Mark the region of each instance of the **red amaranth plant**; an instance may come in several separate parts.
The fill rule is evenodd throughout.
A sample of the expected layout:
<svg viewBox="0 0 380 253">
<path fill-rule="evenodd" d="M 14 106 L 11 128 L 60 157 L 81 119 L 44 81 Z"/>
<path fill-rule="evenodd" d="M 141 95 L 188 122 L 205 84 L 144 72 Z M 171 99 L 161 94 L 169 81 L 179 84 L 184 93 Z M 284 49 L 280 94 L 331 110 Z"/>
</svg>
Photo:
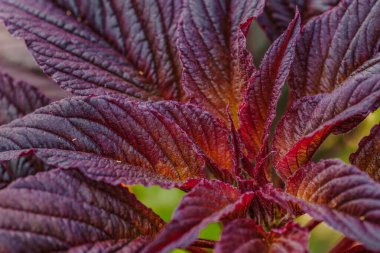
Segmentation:
<svg viewBox="0 0 380 253">
<path fill-rule="evenodd" d="M 314 153 L 329 135 L 345 133 L 353 128 L 380 106 L 380 2 L 375 0 L 307 1 L 297 0 L 269 1 L 265 7 L 265 0 L 98 0 L 0 0 L 0 18 L 14 36 L 23 38 L 41 69 L 63 88 L 77 95 L 49 104 L 49 99 L 24 82 L 16 82 L 8 74 L 2 74 L 0 80 L 1 111 L 0 122 L 0 194 L 0 252 L 168 252 L 178 247 L 194 252 L 206 252 L 203 248 L 212 248 L 219 253 L 240 252 L 308 252 L 307 244 L 310 230 L 321 220 L 347 236 L 332 252 L 361 252 L 380 251 L 380 172 L 379 126 L 375 126 L 370 135 L 362 140 L 357 151 L 351 155 L 351 165 L 335 160 L 310 161 Z M 152 211 L 137 200 L 127 186 L 138 184 L 181 189 L 187 193 L 176 210 L 171 221 L 166 224 Z M 251 54 L 245 49 L 247 32 L 252 20 L 257 18 L 273 41 L 259 67 L 254 66 Z M 213 222 L 221 222 L 224 226 L 220 241 L 197 240 L 200 229 Z M 287 109 L 279 123 L 275 125 L 276 109 L 283 86 L 288 79 L 290 93 Z M 303 228 L 292 221 L 306 212 L 315 219 L 309 226 Z"/>
</svg>

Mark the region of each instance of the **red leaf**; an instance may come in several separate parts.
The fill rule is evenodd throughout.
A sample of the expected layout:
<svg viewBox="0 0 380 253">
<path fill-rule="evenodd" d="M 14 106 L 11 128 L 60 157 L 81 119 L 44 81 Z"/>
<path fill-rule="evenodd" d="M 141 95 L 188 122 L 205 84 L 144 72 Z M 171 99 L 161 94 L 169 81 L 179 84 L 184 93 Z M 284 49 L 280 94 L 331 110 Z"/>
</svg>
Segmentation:
<svg viewBox="0 0 380 253">
<path fill-rule="evenodd" d="M 44 161 L 45 164 L 50 165 L 50 167 L 71 168 L 76 168 L 88 177 L 97 181 L 102 181 L 114 185 L 124 184 L 129 185 L 139 184 L 148 186 L 153 185 L 159 185 L 165 188 L 172 188 L 183 184 L 181 180 L 169 178 L 159 174 L 153 170 L 148 169 L 140 166 L 136 166 L 107 157 L 101 155 L 78 151 L 71 151 L 56 149 L 45 150 L 43 149 L 34 149 L 26 151 L 26 153 L 32 151 L 38 159 Z M 11 158 L 12 159 L 25 152 L 21 149 L 16 151 L 8 151 L 0 153 L 0 158 L 5 161 L 2 163 L 9 163 Z"/>
<path fill-rule="evenodd" d="M 211 160 L 214 163 L 221 169 L 227 170 L 232 173 L 234 172 L 234 165 L 233 160 L 236 156 L 232 141 L 232 135 L 230 131 L 227 127 L 224 122 L 216 118 L 211 114 L 193 105 L 186 105 L 168 102 L 159 102 L 150 104 L 152 108 L 153 108 L 163 115 L 176 123 L 201 149 Z"/>
<path fill-rule="evenodd" d="M 77 247 L 72 248 L 67 251 L 67 253 L 137 253 L 141 251 L 141 250 L 148 241 L 148 238 L 138 238 L 134 240 L 114 240 L 99 242 L 97 243 L 87 244 Z"/>
<path fill-rule="evenodd" d="M 294 64 L 293 76 L 292 80 L 289 84 L 298 98 L 307 95 L 330 92 L 338 87 L 342 86 L 347 79 L 354 75 L 368 75 L 372 73 L 378 73 L 380 69 L 380 42 L 379 38 L 380 34 L 380 13 L 380 2 L 376 0 L 342 0 L 336 7 L 310 21 L 303 29 L 300 39 L 297 44 L 296 56 Z"/>
<path fill-rule="evenodd" d="M 310 21 L 305 27 L 297 44 L 296 58 L 294 63 L 293 80 L 290 84 L 294 92 L 293 99 L 304 95 L 325 92 L 331 92 L 319 95 L 307 96 L 294 102 L 277 128 L 274 145 L 277 151 L 275 159 L 277 170 L 282 177 L 286 178 L 299 167 L 309 160 L 319 146 L 331 132 L 335 134 L 346 132 L 354 127 L 372 111 L 378 108 L 380 99 L 379 94 L 380 77 L 376 71 L 379 67 L 378 60 L 380 28 L 369 24 L 380 22 L 379 17 L 380 5 L 378 1 L 365 0 L 361 1 L 352 1 L 344 0 L 338 6 Z"/>
<path fill-rule="evenodd" d="M 233 119 L 237 124 L 237 108 L 240 98 L 242 89 L 246 86 L 247 82 L 254 70 L 251 54 L 245 48 L 245 35 L 253 18 L 258 16 L 262 11 L 265 1 L 261 0 L 253 1 L 246 0 L 214 1 L 199 0 L 199 1 L 186 0 L 185 3 L 181 21 L 179 25 L 179 33 L 178 44 L 181 60 L 184 66 L 183 81 L 186 94 L 196 102 L 202 105 L 215 114 L 228 121 L 226 110 L 227 105 L 230 106 Z M 242 22 L 241 29 L 238 28 Z"/>
<path fill-rule="evenodd" d="M 302 18 L 302 22 L 306 23 L 309 19 L 326 11 L 338 4 L 340 0 L 268 0 L 264 12 L 258 19 L 259 24 L 263 27 L 266 33 L 270 40 L 274 40 L 284 32 L 291 21 L 294 15 L 296 8 L 298 7 L 300 11 Z"/>
<path fill-rule="evenodd" d="M 309 236 L 309 232 L 305 228 L 301 228 L 298 224 L 291 222 L 284 227 L 279 229 L 275 229 L 270 233 L 271 239 L 271 244 L 269 247 L 269 253 L 280 253 L 284 252 L 295 253 L 305 253 L 309 252 L 308 247 Z"/>
<path fill-rule="evenodd" d="M 177 183 L 185 181 L 189 178 L 202 178 L 207 176 L 207 169 L 212 170 L 217 177 L 224 178 L 220 169 L 232 172 L 232 147 L 230 148 L 228 129 L 209 114 L 203 112 L 194 106 L 181 104 L 174 102 L 150 103 L 141 103 L 129 102 L 122 98 L 110 97 L 91 97 L 85 98 L 75 97 L 54 103 L 24 118 L 2 127 L 0 131 L 0 159 L 8 159 L 14 157 L 15 153 L 31 148 L 35 149 L 37 156 L 52 165 L 68 168 L 73 167 L 78 167 L 87 175 L 94 179 L 102 178 L 110 183 L 136 183 L 151 184 L 161 182 L 165 185 L 172 180 Z M 182 113 L 188 116 L 179 117 Z M 18 151 L 12 153 L 3 151 Z"/>
<path fill-rule="evenodd" d="M 380 75 L 376 74 L 368 75 L 356 75 L 347 80 L 344 85 L 329 93 L 305 97 L 296 101 L 293 105 L 286 113 L 277 127 L 273 145 L 276 152 L 274 160 L 277 171 L 282 178 L 287 178 L 295 171 L 309 160 L 320 145 L 330 133 L 338 134 L 346 132 L 354 127 L 364 119 L 370 112 L 375 110 L 380 104 Z"/>
<path fill-rule="evenodd" d="M 0 125 L 8 123 L 13 120 L 32 112 L 38 108 L 47 105 L 50 101 L 46 96 L 42 94 L 34 87 L 22 81 L 16 83 L 8 74 L 4 74 L 0 72 Z"/>
<path fill-rule="evenodd" d="M 344 164 L 338 160 L 325 160 L 316 164 L 310 163 L 295 173 L 287 182 L 287 192 L 298 198 L 281 196 L 280 198 L 299 203 L 302 209 L 318 220 L 322 220 L 334 228 L 342 232 L 351 239 L 360 241 L 368 248 L 372 250 L 380 250 L 380 185 L 374 181 L 364 173 L 353 166 Z"/>
<path fill-rule="evenodd" d="M 216 243 L 215 252 L 218 253 L 280 253 L 284 252 L 293 253 L 297 253 L 308 252 L 308 231 L 293 223 L 288 223 L 288 225 L 281 229 L 272 230 L 269 234 L 265 232 L 258 226 L 257 226 L 253 220 L 245 219 L 237 219 L 227 224 L 223 231 L 220 242 Z"/>
<path fill-rule="evenodd" d="M 16 36 L 25 39 L 27 45 L 41 68 L 64 88 L 76 94 L 84 95 L 101 94 L 123 94 L 144 99 L 155 97 L 170 99 L 181 97 L 179 81 L 181 67 L 175 45 L 175 32 L 182 5 L 182 1 L 169 0 L 149 1 L 145 0 L 133 1 L 80 1 L 16 0 L 18 1 L 0 0 L 0 19 L 4 20 L 8 30 Z"/>
<path fill-rule="evenodd" d="M 28 152 L 22 152 L 17 158 L 10 160 L 0 161 L 0 189 L 4 187 L 11 182 L 19 178 L 24 177 L 35 174 L 38 172 L 50 170 L 51 166 L 47 165 L 35 156 L 33 150 Z"/>
<path fill-rule="evenodd" d="M 130 240 L 140 236 L 154 236 L 163 225 L 163 221 L 149 209 L 145 207 L 125 188 L 117 187 L 90 180 L 77 171 L 73 170 L 52 170 L 48 172 L 41 172 L 35 175 L 16 180 L 0 191 L 0 252 L 46 252 L 61 251 L 87 244 L 104 241 L 125 239 Z"/>
<path fill-rule="evenodd" d="M 377 253 L 374 251 L 370 251 L 367 249 L 362 245 L 358 245 L 354 246 L 349 249 L 342 252 L 343 253 Z"/>
<path fill-rule="evenodd" d="M 370 135 L 366 137 L 361 140 L 357 151 L 350 156 L 350 161 L 351 163 L 367 173 L 375 180 L 379 182 L 380 180 L 380 146 L 379 148 L 380 139 L 379 141 L 380 135 L 380 125 L 377 125 L 372 128 Z"/>
<path fill-rule="evenodd" d="M 187 194 L 177 208 L 172 219 L 164 228 L 152 243 L 151 243 L 144 249 L 143 253 L 168 252 L 178 247 L 185 247 L 191 244 L 198 236 L 199 231 L 209 223 L 222 220 L 226 220 L 244 215 L 252 197 L 251 193 L 242 194 L 235 188 L 219 181 L 211 181 L 203 180 Z"/>
<path fill-rule="evenodd" d="M 264 237 L 264 232 L 256 224 L 253 220 L 247 219 L 236 219 L 227 224 L 223 230 L 220 241 L 215 245 L 215 253 L 244 253 L 267 252 L 267 246 Z"/>
<path fill-rule="evenodd" d="M 287 78 L 294 56 L 295 43 L 300 31 L 300 18 L 297 12 L 295 19 L 290 23 L 286 32 L 278 39 L 273 43 L 266 53 L 259 69 L 254 75 L 251 80 L 246 91 L 243 104 L 239 108 L 240 127 L 239 132 L 248 151 L 248 156 L 255 159 L 259 152 L 264 153 L 270 133 L 270 127 L 275 117 L 277 103 L 281 93 L 281 90 Z"/>
<path fill-rule="evenodd" d="M 268 230 L 272 228 L 277 228 L 293 220 L 296 216 L 301 214 L 299 208 L 295 205 L 286 201 L 279 199 L 274 199 L 266 193 L 277 189 L 269 184 L 257 190 L 256 190 L 253 198 L 250 205 L 249 212 L 249 216 L 259 225 L 265 229 Z"/>
</svg>

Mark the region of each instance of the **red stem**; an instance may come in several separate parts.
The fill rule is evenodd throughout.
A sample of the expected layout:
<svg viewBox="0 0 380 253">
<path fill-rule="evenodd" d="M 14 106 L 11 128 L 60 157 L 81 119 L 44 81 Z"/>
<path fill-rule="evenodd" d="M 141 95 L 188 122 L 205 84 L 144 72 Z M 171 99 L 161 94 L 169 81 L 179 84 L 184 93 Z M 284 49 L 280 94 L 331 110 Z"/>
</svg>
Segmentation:
<svg viewBox="0 0 380 253">
<path fill-rule="evenodd" d="M 344 237 L 335 247 L 331 249 L 329 253 L 339 253 L 352 247 L 356 242 L 346 237 Z"/>
<path fill-rule="evenodd" d="M 195 242 L 191 244 L 191 246 L 200 248 L 204 248 L 213 249 L 215 245 L 215 241 L 203 239 L 197 239 L 197 241 L 195 241 Z"/>
<path fill-rule="evenodd" d="M 317 221 L 313 219 L 311 220 L 306 224 L 305 228 L 309 230 L 307 231 L 311 231 L 312 230 L 322 222 L 318 221 Z"/>
</svg>

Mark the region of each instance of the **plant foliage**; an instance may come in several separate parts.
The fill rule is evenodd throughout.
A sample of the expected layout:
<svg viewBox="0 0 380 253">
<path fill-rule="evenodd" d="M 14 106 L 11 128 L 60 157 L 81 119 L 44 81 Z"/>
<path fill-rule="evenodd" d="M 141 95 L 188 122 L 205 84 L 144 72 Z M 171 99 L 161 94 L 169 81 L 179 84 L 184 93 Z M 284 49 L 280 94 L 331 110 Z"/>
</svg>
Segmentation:
<svg viewBox="0 0 380 253">
<path fill-rule="evenodd" d="M 302 227 L 292 220 L 306 212 L 314 218 L 314 224 L 322 221 L 345 234 L 348 244 L 338 246 L 346 252 L 380 251 L 380 172 L 379 125 L 375 126 L 370 135 L 362 140 L 357 151 L 351 155 L 351 165 L 333 159 L 311 162 L 312 155 L 329 135 L 347 133 L 380 106 L 380 0 L 309 1 L 297 0 L 98 0 L 0 0 L 0 17 L 11 34 L 22 39 L 46 75 L 75 96 L 52 102 L 37 89 L 4 73 L 0 77 L 0 252 L 169 252 L 178 247 L 193 252 L 205 252 L 204 248 L 212 248 L 219 253 L 240 252 L 308 252 L 308 237 L 313 225 Z M 167 225 L 151 210 L 139 202 L 127 187 L 136 184 L 178 188 L 187 192 Z M 246 49 L 246 37 L 251 23 L 256 18 L 273 42 L 258 67 L 253 65 L 253 56 Z M 205 241 L 197 238 L 201 229 L 212 222 L 221 222 L 224 226 L 220 241 Z M 277 105 L 287 80 L 289 88 L 289 99 L 286 111 L 276 125 Z"/>
</svg>

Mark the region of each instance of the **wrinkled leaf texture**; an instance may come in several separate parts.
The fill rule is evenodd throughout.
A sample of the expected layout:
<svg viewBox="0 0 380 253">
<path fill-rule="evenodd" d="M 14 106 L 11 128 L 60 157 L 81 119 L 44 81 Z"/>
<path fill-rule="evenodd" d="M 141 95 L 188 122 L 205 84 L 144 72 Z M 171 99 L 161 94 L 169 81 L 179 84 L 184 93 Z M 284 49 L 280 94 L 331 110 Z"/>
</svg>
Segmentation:
<svg viewBox="0 0 380 253">
<path fill-rule="evenodd" d="M 261 226 L 265 229 L 269 230 L 269 229 L 281 227 L 291 221 L 298 216 L 302 214 L 301 210 L 299 210 L 298 206 L 292 203 L 285 200 L 277 199 L 273 199 L 265 193 L 274 189 L 271 185 L 268 184 L 263 187 L 254 191 L 254 195 L 250 204 L 249 210 L 249 214 L 250 218 L 254 220 L 256 224 Z"/>
<path fill-rule="evenodd" d="M 380 34 L 380 2 L 375 0 L 342 0 L 337 7 L 315 18 L 306 25 L 297 44 L 293 75 L 289 84 L 295 94 L 298 98 L 302 96 L 330 92 L 342 85 L 353 76 L 367 76 L 373 74 L 379 73 L 380 67 L 380 42 L 379 38 Z"/>
<path fill-rule="evenodd" d="M 266 147 L 270 132 L 270 128 L 276 114 L 276 106 L 281 93 L 282 88 L 288 76 L 294 56 L 295 45 L 300 31 L 300 17 L 298 11 L 295 17 L 290 24 L 286 32 L 278 39 L 273 43 L 266 53 L 259 68 L 252 77 L 245 93 L 244 100 L 239 109 L 239 119 L 240 127 L 239 132 L 243 142 L 247 148 L 249 157 L 254 158 L 261 152 L 261 156 L 266 155 L 263 149 Z"/>
<path fill-rule="evenodd" d="M 106 94 L 113 94 L 126 95 L 142 99 L 153 98 L 161 98 L 170 99 L 182 97 L 179 83 L 181 66 L 175 44 L 177 23 L 182 7 L 182 1 L 170 0 L 110 1 L 83 1 L 79 0 L 69 1 L 56 0 L 52 1 L 44 0 L 0 0 L 0 19 L 4 20 L 8 30 L 15 36 L 23 38 L 40 67 L 65 89 L 79 95 Z"/>
<path fill-rule="evenodd" d="M 49 99 L 34 87 L 23 81 L 14 81 L 12 77 L 7 74 L 0 72 L 0 125 L 2 125 L 10 122 L 13 120 L 32 112 L 38 108 L 47 105 L 50 101 Z"/>
<path fill-rule="evenodd" d="M 55 84 L 53 80 L 44 74 L 33 58 L 33 57 L 27 48 L 24 41 L 13 37 L 12 35 L 8 33 L 2 21 L 0 21 L 0 67 L 1 71 L 13 77 L 17 80 L 23 80 L 39 89 L 47 97 L 54 101 L 69 96 L 70 94 Z"/>
<path fill-rule="evenodd" d="M 302 22 L 306 23 L 311 17 L 319 15 L 337 5 L 341 0 L 268 0 L 262 16 L 261 15 L 258 19 L 259 24 L 263 27 L 269 39 L 273 41 L 285 30 L 292 19 L 294 15 L 296 8 L 298 7 L 301 13 L 302 18 Z"/>
<path fill-rule="evenodd" d="M 212 1 L 202 0 L 196 1 L 188 0 L 184 0 L 184 8 L 179 26 L 179 31 L 178 46 L 180 53 L 180 57 L 184 67 L 183 78 L 183 83 L 186 94 L 190 98 L 196 103 L 200 104 L 221 118 L 227 119 L 226 109 L 229 104 L 234 122 L 237 123 L 237 110 L 238 104 L 241 98 L 241 92 L 246 86 L 254 70 L 253 62 L 251 54 L 246 49 L 246 41 L 245 37 L 252 19 L 257 17 L 261 13 L 265 3 L 263 0 L 252 1 L 248 0 L 234 0 L 228 1 L 224 0 Z"/>
<path fill-rule="evenodd" d="M 47 172 L 41 172 L 35 175 L 16 180 L 0 191 L 0 252 L 54 252 L 73 249 L 69 252 L 84 252 L 75 247 L 105 249 L 112 246 L 125 246 L 129 241 L 141 236 L 153 236 L 163 227 L 163 221 L 149 209 L 144 206 L 125 188 L 117 187 L 98 182 L 92 181 L 76 170 L 60 170 L 55 169 Z M 116 240 L 112 244 L 109 240 Z"/>
<path fill-rule="evenodd" d="M 378 182 L 380 181 L 380 149 L 379 145 L 380 141 L 380 125 L 378 124 L 371 129 L 370 135 L 362 139 L 360 143 L 357 151 L 350 156 L 350 162 L 365 172 Z"/>
<path fill-rule="evenodd" d="M 257 226 L 253 220 L 247 219 L 237 219 L 227 224 L 222 233 L 220 241 L 216 243 L 215 252 L 218 253 L 281 253 L 285 252 L 292 253 L 304 253 L 308 252 L 308 231 L 293 223 L 289 223 L 281 229 L 277 229 L 273 230 L 269 233 L 264 232 L 261 227 Z"/>
<path fill-rule="evenodd" d="M 339 134 L 344 133 L 351 129 L 361 122 L 368 114 L 378 108 L 380 104 L 380 74 L 357 76 L 350 79 L 344 85 L 329 93 L 305 97 L 295 102 L 282 119 L 277 127 L 273 145 L 276 151 L 275 157 L 274 161 L 278 172 L 284 178 L 288 177 L 301 166 L 309 160 L 320 145 L 330 133 Z"/>
<path fill-rule="evenodd" d="M 18 157 L 10 160 L 0 161 L 0 189 L 4 187 L 11 182 L 19 178 L 24 177 L 35 174 L 39 172 L 46 171 L 52 169 L 52 167 L 47 165 L 35 156 L 33 151 L 27 151 L 21 153 Z"/>
<path fill-rule="evenodd" d="M 247 89 L 239 117 L 242 125 L 239 131 L 252 159 L 260 152 L 264 155 L 277 101 L 293 60 L 293 48 L 296 44 L 296 55 L 289 84 L 292 104 L 277 128 L 274 142 L 275 152 L 274 161 L 278 173 L 286 182 L 286 194 L 272 188 L 260 192 L 262 198 L 299 205 L 318 220 L 322 220 L 373 250 L 380 250 L 379 237 L 380 189 L 378 184 L 355 167 L 333 160 L 305 164 L 329 133 L 344 133 L 352 128 L 380 105 L 379 44 L 380 2 L 373 0 L 344 0 L 335 8 L 311 20 L 303 29 L 300 40 L 296 43 L 300 23 L 298 14 L 285 33 L 271 47 L 258 71 L 254 69 L 251 56 L 245 49 L 245 36 L 252 20 L 262 12 L 264 1 L 183 1 L 185 8 L 182 13 L 182 1 L 92 1 L 0 0 L 0 17 L 14 35 L 23 38 L 42 69 L 63 87 L 78 95 L 92 95 L 61 100 L 0 128 L 0 155 L 3 186 L 7 185 L 0 193 L 0 248 L 24 251 L 23 247 L 46 251 L 69 250 L 73 252 L 90 251 L 138 251 L 146 241 L 139 236 L 154 236 L 162 226 L 162 220 L 140 204 L 126 189 L 92 181 L 99 180 L 114 184 L 159 184 L 166 187 L 185 182 L 189 178 L 205 178 L 210 173 L 228 182 L 236 169 L 236 140 L 222 120 L 227 118 L 226 107 L 230 106 L 233 121 L 237 123 L 237 109 L 243 90 Z M 143 251 L 158 252 L 189 246 L 197 237 L 200 230 L 210 222 L 224 221 L 227 225 L 217 246 L 217 253 L 229 248 L 245 250 L 251 245 L 268 252 L 280 252 L 285 248 L 291 252 L 307 252 L 307 232 L 293 224 L 266 234 L 251 220 L 237 220 L 227 224 L 230 219 L 245 216 L 255 194 L 251 192 L 243 194 L 228 184 L 217 181 L 201 180 L 184 198 L 175 213 L 173 219 Z M 49 165 L 75 169 L 35 173 L 28 164 L 20 163 L 29 173 L 10 175 L 10 171 L 18 172 L 19 165 L 11 158 L 24 159 L 24 154 L 34 154 Z M 149 103 L 128 101 L 123 95 L 144 99 L 181 99 L 185 96 L 216 115 L 219 119 L 197 106 L 170 102 Z M 360 152 L 368 152 L 367 137 L 352 158 L 358 166 L 376 176 L 360 157 Z M 175 44 L 177 23 L 180 18 L 178 46 L 183 66 L 184 94 L 179 84 L 181 66 Z M 280 23 L 290 16 L 279 7 Z M 312 15 L 314 9 L 307 7 L 302 15 Z M 265 91 L 265 95 L 257 96 L 258 90 Z M 239 236 L 239 243 L 235 245 L 234 236 Z"/>
<path fill-rule="evenodd" d="M 81 169 L 87 176 L 114 184 L 124 183 L 129 184 L 142 184 L 149 185 L 158 183 L 164 186 L 173 186 L 172 181 L 177 183 L 185 181 L 189 178 L 199 178 L 206 177 L 210 169 L 217 177 L 224 178 L 224 174 L 229 175 L 233 172 L 233 149 L 230 143 L 230 134 L 225 125 L 210 114 L 192 105 L 186 105 L 175 102 L 159 102 L 155 103 L 141 102 L 129 102 L 122 98 L 102 96 L 98 97 L 75 97 L 62 100 L 40 109 L 36 112 L 2 127 L 0 131 L 0 160 L 10 159 L 26 149 L 33 148 L 37 156 L 51 165 L 67 168 L 74 167 Z"/>
<path fill-rule="evenodd" d="M 343 1 L 335 8 L 313 19 L 305 26 L 297 43 L 292 80 L 289 84 L 292 90 L 291 97 L 293 103 L 277 127 L 273 146 L 276 152 L 274 159 L 277 170 L 281 177 L 286 178 L 308 161 L 320 145 L 330 133 L 338 134 L 346 132 L 353 128 L 380 105 L 380 77 L 377 70 L 379 66 L 378 59 L 380 46 L 379 42 L 380 30 L 379 26 L 380 20 L 380 2 L 367 0 L 361 1 Z"/>
<path fill-rule="evenodd" d="M 368 249 L 375 250 L 380 250 L 380 238 L 378 232 L 380 228 L 380 184 L 374 181 L 366 174 L 362 172 L 354 166 L 345 164 L 338 160 L 324 160 L 316 164 L 310 163 L 300 169 L 286 182 L 286 191 L 297 198 L 284 196 L 280 194 L 280 198 L 299 203 L 302 209 L 318 220 L 322 220 L 334 228 L 340 231 L 350 238 L 363 243 Z"/>
<path fill-rule="evenodd" d="M 5 73 L 0 73 L 0 124 L 5 124 L 10 122 L 15 119 L 19 118 L 49 103 L 50 99 L 44 95 L 35 87 L 23 81 L 16 81 L 9 75 Z M 17 178 L 35 174 L 40 171 L 49 170 L 51 167 L 45 164 L 33 155 L 33 152 L 22 152 L 19 157 L 11 160 L 0 162 L 0 188 L 4 187 L 9 183 Z"/>
<path fill-rule="evenodd" d="M 149 239 L 146 238 L 139 238 L 132 240 L 121 239 L 123 240 L 112 240 L 95 243 L 87 244 L 81 246 L 70 248 L 66 253 L 136 253 L 140 252 Z"/>
<path fill-rule="evenodd" d="M 250 192 L 242 194 L 235 188 L 230 185 L 219 181 L 214 181 L 202 180 L 185 196 L 177 208 L 172 219 L 157 236 L 153 242 L 149 244 L 144 248 L 143 253 L 168 252 L 178 247 L 186 247 L 196 240 L 201 229 L 205 227 L 209 223 L 221 221 L 226 221 L 238 217 L 244 216 L 253 195 Z"/>
</svg>

